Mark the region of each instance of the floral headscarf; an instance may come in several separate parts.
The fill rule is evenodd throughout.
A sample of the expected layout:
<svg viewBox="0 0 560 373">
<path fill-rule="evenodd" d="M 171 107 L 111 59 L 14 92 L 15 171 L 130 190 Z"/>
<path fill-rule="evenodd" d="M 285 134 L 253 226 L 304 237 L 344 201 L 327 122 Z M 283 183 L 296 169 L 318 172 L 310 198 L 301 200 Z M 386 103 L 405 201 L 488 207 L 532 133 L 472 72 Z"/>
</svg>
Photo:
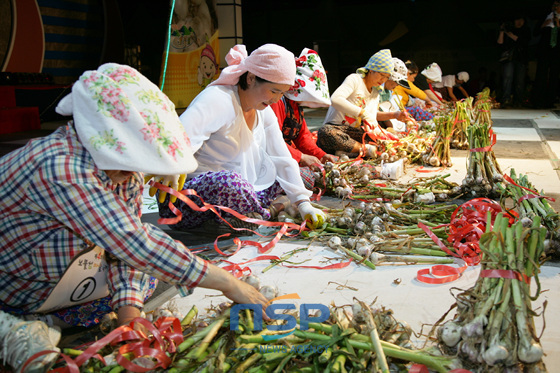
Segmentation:
<svg viewBox="0 0 560 373">
<path fill-rule="evenodd" d="M 73 115 L 76 130 L 80 140 L 92 156 L 99 169 L 110 170 L 137 171 L 152 174 L 164 175 L 185 174 L 193 171 L 198 167 L 190 146 L 190 141 L 176 113 L 174 105 L 160 89 L 132 67 L 111 63 L 100 66 L 97 70 L 87 71 L 72 86 L 72 93 L 63 98 L 55 110 L 62 115 Z"/>
<path fill-rule="evenodd" d="M 299 58 L 296 59 L 296 78 L 294 86 L 284 96 L 294 101 L 298 101 L 301 105 L 309 107 L 327 107 L 331 104 L 326 73 L 319 56 L 316 51 L 304 47 Z"/>
</svg>

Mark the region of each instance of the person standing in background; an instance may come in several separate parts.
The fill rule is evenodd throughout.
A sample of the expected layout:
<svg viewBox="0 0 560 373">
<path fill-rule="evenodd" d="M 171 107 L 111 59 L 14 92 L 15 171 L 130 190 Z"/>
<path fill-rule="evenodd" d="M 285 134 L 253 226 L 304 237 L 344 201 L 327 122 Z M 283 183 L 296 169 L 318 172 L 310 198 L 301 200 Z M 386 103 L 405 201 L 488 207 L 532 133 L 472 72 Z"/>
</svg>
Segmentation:
<svg viewBox="0 0 560 373">
<path fill-rule="evenodd" d="M 560 67 L 560 42 L 558 32 L 560 25 L 560 0 L 555 0 L 552 4 L 552 12 L 548 14 L 541 26 L 540 31 L 541 36 L 539 44 L 537 48 L 537 66 L 531 98 L 532 105 L 536 108 L 552 108 L 557 98 Z"/>
<path fill-rule="evenodd" d="M 519 107 L 523 105 L 525 93 L 525 78 L 527 69 L 528 55 L 527 51 L 530 38 L 530 31 L 523 15 L 518 15 L 514 17 L 513 23 L 507 22 L 501 25 L 498 37 L 497 42 L 501 47 L 502 51 L 500 59 L 502 75 L 501 94 L 499 100 L 503 108 L 510 106 Z"/>
</svg>

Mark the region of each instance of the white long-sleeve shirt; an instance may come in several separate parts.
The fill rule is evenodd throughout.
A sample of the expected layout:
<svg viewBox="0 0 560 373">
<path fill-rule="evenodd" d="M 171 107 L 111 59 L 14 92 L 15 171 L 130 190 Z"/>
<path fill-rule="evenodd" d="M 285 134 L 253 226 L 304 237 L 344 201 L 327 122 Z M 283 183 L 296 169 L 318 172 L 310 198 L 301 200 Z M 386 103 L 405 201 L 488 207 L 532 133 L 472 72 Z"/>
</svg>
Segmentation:
<svg viewBox="0 0 560 373">
<path fill-rule="evenodd" d="M 247 126 L 240 103 L 237 86 L 219 85 L 206 87 L 191 103 L 180 118 L 191 141 L 191 145 L 198 163 L 198 169 L 188 176 L 193 177 L 209 171 L 231 170 L 240 174 L 258 191 L 268 188 L 277 180 L 292 202 L 309 198 L 312 193 L 306 189 L 301 178 L 297 162 L 291 157 L 281 133 L 276 116 L 270 107 L 263 110 L 257 110 L 256 121 L 252 131 Z"/>
<path fill-rule="evenodd" d="M 379 101 L 379 92 L 375 87 L 369 92 L 362 77 L 358 73 L 353 73 L 346 77 L 344 81 L 335 91 L 331 97 L 332 103 L 327 113 L 324 123 L 340 124 L 345 122 L 345 116 L 356 118 L 364 107 L 368 113 L 370 118 L 376 118 L 377 116 Z"/>
</svg>

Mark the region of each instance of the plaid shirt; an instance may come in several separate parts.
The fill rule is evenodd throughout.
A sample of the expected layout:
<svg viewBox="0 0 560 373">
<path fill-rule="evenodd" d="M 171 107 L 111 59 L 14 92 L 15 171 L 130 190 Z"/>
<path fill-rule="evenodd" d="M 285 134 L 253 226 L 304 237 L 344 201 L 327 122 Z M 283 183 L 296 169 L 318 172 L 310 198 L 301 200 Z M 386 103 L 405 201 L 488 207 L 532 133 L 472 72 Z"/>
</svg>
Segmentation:
<svg viewBox="0 0 560 373">
<path fill-rule="evenodd" d="M 142 283 L 148 274 L 168 283 L 177 285 L 182 294 L 186 295 L 189 288 L 197 286 L 207 273 L 207 262 L 193 255 L 182 243 L 173 239 L 157 227 L 140 221 L 143 185 L 143 175 L 137 172 L 124 184 L 113 184 L 105 172 L 96 167 L 91 156 L 79 141 L 71 122 L 48 137 L 31 140 L 26 146 L 0 158 L 0 309 L 3 304 L 30 312 L 38 308 L 56 285 L 74 256 L 88 246 L 81 237 L 96 244 L 118 259 L 110 263 L 108 279 L 114 309 L 126 305 L 143 307 Z"/>
</svg>

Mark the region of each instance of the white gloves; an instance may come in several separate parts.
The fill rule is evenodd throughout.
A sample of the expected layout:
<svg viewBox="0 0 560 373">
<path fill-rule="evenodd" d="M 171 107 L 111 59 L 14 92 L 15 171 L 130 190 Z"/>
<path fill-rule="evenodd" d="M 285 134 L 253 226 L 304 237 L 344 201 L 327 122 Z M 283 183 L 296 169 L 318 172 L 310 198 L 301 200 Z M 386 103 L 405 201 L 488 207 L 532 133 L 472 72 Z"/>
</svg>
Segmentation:
<svg viewBox="0 0 560 373">
<path fill-rule="evenodd" d="M 154 179 L 154 181 L 169 187 L 177 191 L 182 191 L 186 178 L 187 174 L 182 174 L 180 175 L 146 175 L 144 179 L 146 184 L 150 179 Z M 167 192 L 160 191 L 158 199 L 160 203 L 164 202 L 167 195 Z M 157 193 L 157 188 L 152 186 L 149 190 L 149 195 L 153 197 Z M 178 198 L 172 195 L 169 202 L 174 203 L 176 200 Z"/>
<path fill-rule="evenodd" d="M 326 214 L 319 209 L 313 207 L 309 201 L 306 201 L 299 204 L 298 209 L 302 219 L 306 220 L 307 224 L 310 229 L 314 229 L 323 225 L 326 219 Z"/>
</svg>

